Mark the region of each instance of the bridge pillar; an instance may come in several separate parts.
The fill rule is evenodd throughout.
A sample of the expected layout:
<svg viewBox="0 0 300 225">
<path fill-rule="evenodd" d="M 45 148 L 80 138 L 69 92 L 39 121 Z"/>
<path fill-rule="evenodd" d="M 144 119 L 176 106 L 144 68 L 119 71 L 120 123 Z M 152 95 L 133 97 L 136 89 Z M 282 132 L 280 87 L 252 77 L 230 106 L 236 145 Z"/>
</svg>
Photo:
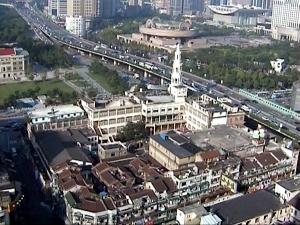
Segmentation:
<svg viewBox="0 0 300 225">
<path fill-rule="evenodd" d="M 117 64 L 117 61 L 115 60 L 114 59 L 113 63 L 116 67 Z"/>
<path fill-rule="evenodd" d="M 132 69 L 130 65 L 128 65 L 128 71 L 130 72 Z"/>
<path fill-rule="evenodd" d="M 164 85 L 164 78 L 161 78 L 161 85 Z"/>
<path fill-rule="evenodd" d="M 146 71 L 144 71 L 144 77 L 147 78 L 148 76 L 148 72 Z"/>
<path fill-rule="evenodd" d="M 92 53 L 89 53 L 89 56 L 92 57 Z"/>
</svg>

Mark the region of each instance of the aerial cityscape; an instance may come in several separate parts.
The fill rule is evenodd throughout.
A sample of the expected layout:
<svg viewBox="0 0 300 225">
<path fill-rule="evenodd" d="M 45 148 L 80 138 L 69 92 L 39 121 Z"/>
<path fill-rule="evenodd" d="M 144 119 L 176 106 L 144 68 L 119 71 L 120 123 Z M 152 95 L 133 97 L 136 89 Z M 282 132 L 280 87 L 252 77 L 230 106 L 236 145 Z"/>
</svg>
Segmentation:
<svg viewBox="0 0 300 225">
<path fill-rule="evenodd" d="M 278 0 L 49 0 L 0 0 L 0 204 L 0 225 L 19 224 L 132 225 L 201 225 L 300 224 L 300 0 L 284 1 Z"/>
</svg>

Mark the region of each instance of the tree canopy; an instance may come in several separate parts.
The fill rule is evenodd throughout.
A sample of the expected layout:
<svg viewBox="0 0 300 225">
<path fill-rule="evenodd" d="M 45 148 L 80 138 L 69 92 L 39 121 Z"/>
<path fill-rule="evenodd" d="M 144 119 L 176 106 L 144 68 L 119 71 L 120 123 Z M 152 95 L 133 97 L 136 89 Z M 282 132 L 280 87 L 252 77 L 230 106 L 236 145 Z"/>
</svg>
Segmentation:
<svg viewBox="0 0 300 225">
<path fill-rule="evenodd" d="M 270 74 L 269 72 L 271 69 L 270 61 L 279 58 L 285 59 L 288 65 L 298 65 L 300 60 L 300 44 L 295 44 L 293 45 L 288 42 L 279 42 L 272 45 L 261 45 L 257 47 L 250 47 L 246 48 L 229 46 L 216 46 L 205 49 L 201 49 L 188 53 L 184 53 L 184 58 L 189 59 L 189 63 L 184 63 L 183 69 L 187 71 L 191 70 L 196 74 L 219 82 L 223 81 L 223 84 L 230 87 L 236 87 L 248 89 L 276 89 L 278 86 L 278 82 L 282 82 L 284 88 L 290 88 L 293 82 L 299 79 L 299 73 L 297 70 L 288 68 L 285 74 Z"/>
<path fill-rule="evenodd" d="M 120 133 L 118 133 L 116 139 L 117 139 L 124 142 L 131 141 L 135 141 L 144 139 L 148 137 L 149 133 L 147 129 L 145 127 L 145 123 L 142 121 L 140 121 L 136 123 L 130 122 L 128 122 L 125 127 L 124 127 Z"/>
<path fill-rule="evenodd" d="M 39 64 L 49 68 L 59 67 L 63 67 L 72 64 L 71 58 L 58 46 L 47 44 L 39 40 L 33 40 L 34 33 L 32 30 L 23 18 L 19 16 L 17 12 L 13 9 L 2 7 L 0 7 L 0 43 L 17 43 L 17 46 L 22 48 L 28 51 L 31 59 Z"/>
<path fill-rule="evenodd" d="M 102 77 L 104 81 L 106 81 L 109 86 L 114 87 L 114 92 L 113 90 L 112 94 L 123 94 L 128 88 L 127 82 L 120 76 L 118 74 L 116 71 L 109 69 L 101 63 L 99 62 L 92 62 L 90 66 L 89 67 L 89 72 Z"/>
</svg>

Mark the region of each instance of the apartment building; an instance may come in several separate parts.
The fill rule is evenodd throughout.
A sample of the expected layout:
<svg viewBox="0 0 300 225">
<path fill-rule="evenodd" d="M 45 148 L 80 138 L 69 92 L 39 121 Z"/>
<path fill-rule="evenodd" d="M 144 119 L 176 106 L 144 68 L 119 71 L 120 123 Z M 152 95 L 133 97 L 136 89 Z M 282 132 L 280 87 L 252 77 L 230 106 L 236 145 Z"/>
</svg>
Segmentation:
<svg viewBox="0 0 300 225">
<path fill-rule="evenodd" d="M 67 0 L 67 16 L 80 17 L 78 16 L 87 17 L 95 17 L 97 14 L 97 0 Z"/>
<path fill-rule="evenodd" d="M 243 159 L 242 168 L 240 175 L 238 179 L 241 186 L 247 186 L 251 189 L 248 191 L 254 191 L 258 189 L 263 188 L 270 185 L 279 180 L 288 178 L 294 176 L 292 158 L 288 157 L 282 150 L 278 149 L 279 150 L 270 151 L 259 154 L 249 159 Z"/>
<path fill-rule="evenodd" d="M 269 195 L 263 202 L 271 200 L 272 205 L 261 206 L 260 210 L 261 214 L 250 215 L 253 210 L 250 203 L 257 200 L 254 194 L 264 190 L 257 191 L 244 196 L 254 196 L 242 198 L 240 194 L 233 195 L 244 184 L 240 178 L 245 176 L 245 166 L 249 161 L 261 164 L 266 161 L 276 165 L 272 160 L 276 160 L 278 166 L 281 153 L 277 151 L 266 152 L 262 154 L 256 154 L 245 159 L 220 152 L 208 151 L 200 155 L 198 161 L 189 164 L 184 168 L 167 171 L 157 160 L 159 159 L 146 154 L 136 157 L 129 156 L 107 159 L 91 168 L 92 177 L 77 170 L 61 169 L 54 167 L 58 177 L 60 188 L 65 195 L 68 214 L 69 219 L 75 223 L 89 223 L 102 222 L 106 224 L 118 223 L 123 224 L 152 222 L 157 224 L 174 220 L 180 216 L 188 224 L 204 224 L 214 217 L 216 224 L 227 220 L 228 211 L 232 206 L 234 199 L 242 199 L 251 207 L 250 214 L 239 217 L 231 217 L 230 224 L 243 224 L 249 220 L 253 223 L 262 223 L 268 220 L 282 219 L 289 211 L 288 206 L 280 202 L 281 197 L 275 199 Z M 263 181 L 259 178 L 269 179 L 275 176 L 267 167 L 259 166 L 263 168 L 256 176 L 260 183 L 255 186 L 261 190 Z M 203 213 L 194 215 L 191 205 L 204 203 Z M 264 207 L 273 209 L 276 216 L 266 211 Z M 114 206 L 109 204 L 110 200 L 114 201 Z M 294 191 L 298 188 L 288 188 Z M 280 184 L 285 187 L 291 185 Z M 254 174 L 249 174 L 250 179 Z M 280 191 L 285 195 L 286 191 Z M 285 159 L 280 161 L 283 164 Z M 188 208 L 180 209 L 184 206 Z M 251 185 L 250 181 L 247 185 Z"/>
<path fill-rule="evenodd" d="M 53 16 L 62 17 L 66 17 L 67 13 L 67 0 L 48 0 L 48 15 Z"/>
<path fill-rule="evenodd" d="M 27 65 L 28 67 L 29 59 L 29 53 L 21 48 L 0 48 L 0 79 L 11 80 L 17 80 L 22 78 L 26 76 L 25 72 Z"/>
<path fill-rule="evenodd" d="M 110 18 L 114 17 L 116 13 L 117 7 L 118 2 L 115 0 L 97 0 L 97 16 L 99 16 L 101 18 Z"/>
<path fill-rule="evenodd" d="M 74 16 L 67 16 L 66 19 L 66 30 L 75 35 L 80 37 L 84 37 L 84 36 L 86 32 L 86 21 L 84 17 L 82 16 L 72 17 Z"/>
<path fill-rule="evenodd" d="M 115 97 L 101 100 L 96 102 L 89 99 L 81 99 L 81 105 L 87 114 L 88 120 L 88 125 L 93 128 L 94 128 L 98 135 L 101 142 L 107 142 L 115 135 L 122 130 L 123 127 L 129 122 L 137 122 L 142 119 L 141 112 L 141 105 L 137 103 L 132 99 L 127 97 Z"/>
<path fill-rule="evenodd" d="M 288 212 L 289 210 L 287 205 L 281 203 L 275 195 L 267 190 L 260 190 L 250 194 L 245 195 L 232 199 L 213 205 L 208 209 L 217 215 L 224 221 L 229 224 L 270 224 L 275 223 L 279 221 L 286 221 L 288 217 Z M 251 210 L 247 210 L 249 206 L 251 206 Z"/>
<path fill-rule="evenodd" d="M 43 108 L 37 109 L 28 113 L 27 115 L 29 120 L 27 124 L 27 129 L 30 137 L 32 131 L 53 130 L 81 127 L 85 126 L 88 123 L 84 114 L 84 110 L 77 106 L 73 105 L 61 105 L 59 106 L 51 106 Z"/>
<path fill-rule="evenodd" d="M 103 160 L 107 159 L 111 159 L 112 158 L 125 156 L 127 153 L 127 148 L 123 143 L 119 142 L 113 142 L 111 143 L 107 143 L 99 144 L 98 150 L 98 154 L 99 158 Z"/>
</svg>

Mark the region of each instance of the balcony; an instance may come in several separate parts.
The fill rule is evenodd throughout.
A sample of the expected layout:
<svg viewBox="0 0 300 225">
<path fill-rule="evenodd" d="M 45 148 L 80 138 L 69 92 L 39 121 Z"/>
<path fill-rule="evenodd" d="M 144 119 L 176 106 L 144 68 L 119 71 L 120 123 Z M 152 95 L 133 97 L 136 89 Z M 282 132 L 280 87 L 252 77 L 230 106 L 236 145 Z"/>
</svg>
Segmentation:
<svg viewBox="0 0 300 225">
<path fill-rule="evenodd" d="M 268 174 L 266 173 L 271 172 L 277 170 L 284 169 L 284 171 L 291 171 L 292 169 L 292 165 L 290 164 L 286 164 L 282 165 L 279 165 L 262 170 L 263 169 L 250 173 L 252 174 L 248 174 L 246 175 L 240 176 L 239 181 L 241 182 L 245 179 L 251 178 L 253 177 L 257 177 L 261 175 Z"/>
<path fill-rule="evenodd" d="M 166 216 L 159 218 L 153 220 L 154 224 L 158 224 L 156 225 L 168 222 L 176 219 L 176 215 L 172 214 L 171 215 L 164 217 Z"/>
</svg>

